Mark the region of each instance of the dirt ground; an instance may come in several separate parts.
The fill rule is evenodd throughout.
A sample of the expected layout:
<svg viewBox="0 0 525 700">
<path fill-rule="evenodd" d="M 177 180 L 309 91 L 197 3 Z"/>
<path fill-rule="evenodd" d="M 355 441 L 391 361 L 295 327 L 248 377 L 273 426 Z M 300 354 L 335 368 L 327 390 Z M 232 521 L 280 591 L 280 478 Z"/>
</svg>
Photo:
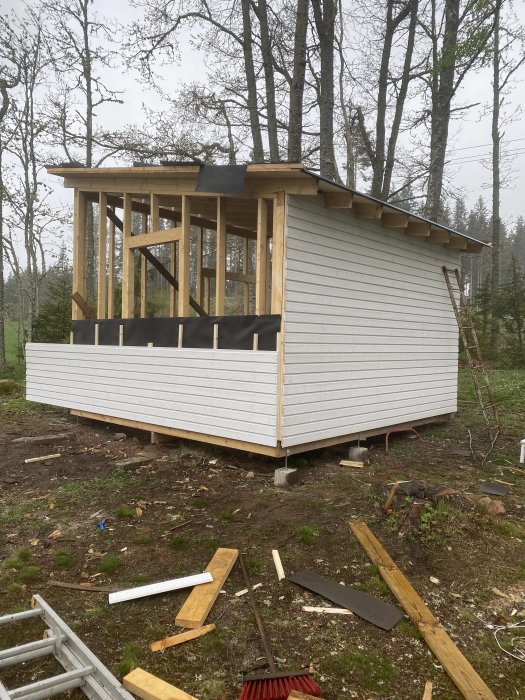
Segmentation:
<svg viewBox="0 0 525 700">
<path fill-rule="evenodd" d="M 149 435 L 72 417 L 67 412 L 17 401 L 5 402 L 0 408 L 0 615 L 28 607 L 32 593 L 40 593 L 119 679 L 137 665 L 203 700 L 234 700 L 242 687 L 242 672 L 262 664 L 264 654 L 247 596 L 234 596 L 245 584 L 236 564 L 207 620 L 218 624 L 215 632 L 161 653 L 150 653 L 147 643 L 178 632 L 173 619 L 187 595 L 185 591 L 109 606 L 106 594 L 56 588 L 51 580 L 124 588 L 203 571 L 218 545 L 242 550 L 253 582 L 263 584 L 256 592 L 279 668 L 294 670 L 310 665 L 326 700 L 345 698 L 408 700 L 422 697 L 425 681 L 432 680 L 436 700 L 461 697 L 411 622 L 405 618 L 388 633 L 355 616 L 343 616 L 303 612 L 302 605 L 331 605 L 288 581 L 278 582 L 270 551 L 278 548 L 287 574 L 307 568 L 395 604 L 395 600 L 348 527 L 350 518 L 365 520 L 499 700 L 525 697 L 525 665 L 499 650 L 489 625 L 513 624 L 525 618 L 525 533 L 523 472 L 518 468 L 516 440 L 504 436 L 481 468 L 488 444 L 480 428 L 472 432 L 474 458 L 469 452 L 469 436 L 461 420 L 422 429 L 418 440 L 395 435 L 388 455 L 380 438 L 371 444 L 371 463 L 362 470 L 339 466 L 344 449 L 305 455 L 289 461 L 301 471 L 302 484 L 286 490 L 273 487 L 273 471 L 282 461 L 180 441 L 149 445 Z M 414 518 L 413 497 L 400 495 L 388 516 L 381 509 L 391 481 L 417 479 L 428 485 L 443 485 L 460 492 L 436 504 L 426 500 Z M 511 492 L 502 499 L 506 514 L 488 516 L 480 505 L 482 482 L 496 479 L 508 483 Z M 0 672 L 0 679 L 12 688 L 48 674 L 50 667 L 39 662 Z M 0 629 L 0 649 L 36 637 L 35 625 L 19 624 Z M 18 437 L 67 433 L 46 444 L 12 442 Z M 134 469 L 115 466 L 117 460 L 143 455 L 150 462 Z M 24 459 L 56 453 L 61 457 L 25 465 Z M 502 645 L 511 651 L 511 639 L 519 632 L 503 632 Z"/>
</svg>

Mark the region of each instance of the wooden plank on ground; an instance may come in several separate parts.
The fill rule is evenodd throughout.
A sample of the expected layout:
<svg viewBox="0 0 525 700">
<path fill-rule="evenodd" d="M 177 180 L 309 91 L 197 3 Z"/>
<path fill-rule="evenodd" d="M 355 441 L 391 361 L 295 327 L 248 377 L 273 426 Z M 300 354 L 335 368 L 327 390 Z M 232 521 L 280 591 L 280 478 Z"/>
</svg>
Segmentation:
<svg viewBox="0 0 525 700">
<path fill-rule="evenodd" d="M 183 691 L 140 668 L 136 668 L 124 677 L 123 684 L 125 688 L 143 700 L 196 700 L 194 697 Z"/>
<path fill-rule="evenodd" d="M 321 699 L 311 695 L 300 692 L 301 691 L 292 690 L 288 696 L 288 700 L 322 700 L 322 697 Z"/>
<path fill-rule="evenodd" d="M 88 584 L 78 584 L 53 580 L 49 580 L 47 583 L 52 586 L 61 588 L 77 590 L 90 592 L 97 593 L 111 593 L 117 591 L 118 589 L 112 587 L 98 586 L 92 586 Z"/>
<path fill-rule="evenodd" d="M 341 460 L 340 462 L 340 466 L 350 467 L 357 468 L 363 468 L 364 466 L 364 462 L 360 461 L 350 460 Z"/>
<path fill-rule="evenodd" d="M 427 681 L 426 683 L 422 700 L 432 700 L 433 686 L 433 685 L 432 681 Z"/>
<path fill-rule="evenodd" d="M 238 557 L 239 552 L 237 549 L 219 548 L 216 552 L 205 571 L 211 573 L 214 581 L 194 588 L 184 603 L 175 620 L 175 624 L 180 627 L 197 628 L 202 626 L 230 572 Z"/>
<path fill-rule="evenodd" d="M 194 629 L 166 638 L 162 640 L 150 643 L 149 647 L 151 651 L 155 652 L 190 641 L 206 634 L 214 630 L 215 628 L 215 624 L 209 624 L 202 627 Z"/>
<path fill-rule="evenodd" d="M 434 617 L 421 598 L 364 522 L 360 521 L 350 521 L 350 527 L 372 561 L 378 568 L 383 578 L 418 629 L 463 696 L 468 700 L 496 700 L 495 696 L 456 646 L 438 620 Z"/>
</svg>

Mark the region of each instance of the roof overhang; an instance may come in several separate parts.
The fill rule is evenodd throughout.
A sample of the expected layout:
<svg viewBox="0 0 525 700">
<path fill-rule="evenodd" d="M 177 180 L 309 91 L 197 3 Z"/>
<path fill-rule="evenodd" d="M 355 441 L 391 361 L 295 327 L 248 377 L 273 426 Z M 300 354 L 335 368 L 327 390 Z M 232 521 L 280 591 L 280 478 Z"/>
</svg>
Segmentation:
<svg viewBox="0 0 525 700">
<path fill-rule="evenodd" d="M 234 196 L 244 198 L 267 197 L 281 191 L 296 195 L 322 197 L 325 208 L 347 210 L 356 218 L 374 221 L 386 228 L 403 232 L 408 236 L 414 237 L 461 252 L 480 253 L 487 244 L 441 224 L 429 220 L 419 215 L 410 213 L 396 206 L 327 179 L 308 169 L 301 163 L 287 163 L 261 164 L 253 163 L 245 166 L 245 178 L 243 190 Z M 202 166 L 198 164 L 178 164 L 174 165 L 147 165 L 136 167 L 107 167 L 95 168 L 73 167 L 49 167 L 47 173 L 63 177 L 65 186 L 93 192 L 101 191 L 115 193 L 128 192 L 143 196 L 152 192 L 167 195 L 194 194 L 198 196 L 233 196 L 220 192 L 199 192 L 195 189 Z"/>
</svg>

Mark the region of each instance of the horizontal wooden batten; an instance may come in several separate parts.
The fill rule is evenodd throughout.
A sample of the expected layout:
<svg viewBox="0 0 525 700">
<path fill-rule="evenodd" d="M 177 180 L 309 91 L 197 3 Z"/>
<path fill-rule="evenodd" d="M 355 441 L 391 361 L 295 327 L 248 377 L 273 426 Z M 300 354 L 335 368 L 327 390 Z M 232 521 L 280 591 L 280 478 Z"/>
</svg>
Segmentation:
<svg viewBox="0 0 525 700">
<path fill-rule="evenodd" d="M 170 243 L 176 242 L 180 240 L 182 233 L 182 228 L 179 227 L 142 234 L 137 234 L 125 240 L 125 244 L 126 248 L 131 249 L 143 248 Z"/>
<path fill-rule="evenodd" d="M 229 281 L 235 281 L 247 283 L 252 284 L 256 284 L 256 279 L 254 275 L 250 275 L 242 273 L 226 271 L 225 275 L 225 279 Z M 206 277 L 211 278 L 215 278 L 217 271 L 213 268 L 202 268 L 202 274 Z"/>
<path fill-rule="evenodd" d="M 349 192 L 328 192 L 323 195 L 324 205 L 327 208 L 352 208 L 354 199 L 353 193 Z"/>
</svg>

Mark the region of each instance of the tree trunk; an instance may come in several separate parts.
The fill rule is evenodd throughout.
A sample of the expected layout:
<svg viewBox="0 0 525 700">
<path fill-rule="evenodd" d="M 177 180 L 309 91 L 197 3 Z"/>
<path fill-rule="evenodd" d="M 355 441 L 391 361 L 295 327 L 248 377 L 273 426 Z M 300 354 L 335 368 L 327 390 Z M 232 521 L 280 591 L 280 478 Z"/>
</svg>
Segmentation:
<svg viewBox="0 0 525 700">
<path fill-rule="evenodd" d="M 253 160 L 256 162 L 264 162 L 264 151 L 260 123 L 258 110 L 257 89 L 253 55 L 252 30 L 250 12 L 250 4 L 249 0 L 241 0 L 243 27 L 243 40 L 245 71 L 245 75 L 247 84 L 248 100 L 248 107 L 253 146 Z"/>
<path fill-rule="evenodd" d="M 492 244 L 491 279 L 491 348 L 495 351 L 499 342 L 499 323 L 496 312 L 495 305 L 500 283 L 500 244 L 501 230 L 500 207 L 500 141 L 501 137 L 499 132 L 500 108 L 500 4 L 498 0 L 495 7 L 494 41 L 493 48 L 493 99 L 492 122 Z"/>
<path fill-rule="evenodd" d="M 271 162 L 276 162 L 280 161 L 280 157 L 278 137 L 276 104 L 275 97 L 275 86 L 272 51 L 272 45 L 269 32 L 268 19 L 267 4 L 266 0 L 258 0 L 257 12 L 260 26 L 261 36 L 261 47 L 265 80 L 268 139 L 270 158 Z"/>
<path fill-rule="evenodd" d="M 297 0 L 296 21 L 294 43 L 293 75 L 290 87 L 289 106 L 288 139 L 288 160 L 298 162 L 302 159 L 303 101 L 306 69 L 306 43 L 309 8 L 309 0 Z"/>
<path fill-rule="evenodd" d="M 426 213 L 430 219 L 436 221 L 440 218 L 442 189 L 452 100 L 454 93 L 454 86 L 459 20 L 460 0 L 445 0 L 445 25 L 441 57 L 441 66 L 434 82 L 432 93 L 432 104 L 429 175 L 427 194 Z M 439 64 L 439 57 L 435 55 L 433 69 L 437 73 Z"/>
<path fill-rule="evenodd" d="M 334 181 L 341 182 L 337 169 L 334 147 L 334 112 L 335 102 L 334 79 L 334 56 L 335 34 L 336 8 L 334 0 L 312 0 L 312 4 L 319 41 L 320 61 L 320 87 L 319 110 L 320 145 L 320 174 L 325 177 Z"/>
<path fill-rule="evenodd" d="M 0 135 L 0 372 L 5 372 L 7 369 L 7 365 L 5 347 L 5 309 L 4 286 L 4 254 L 3 231 L 3 203 L 4 199 L 3 166 L 2 158 L 3 154 L 3 145 Z"/>
</svg>

